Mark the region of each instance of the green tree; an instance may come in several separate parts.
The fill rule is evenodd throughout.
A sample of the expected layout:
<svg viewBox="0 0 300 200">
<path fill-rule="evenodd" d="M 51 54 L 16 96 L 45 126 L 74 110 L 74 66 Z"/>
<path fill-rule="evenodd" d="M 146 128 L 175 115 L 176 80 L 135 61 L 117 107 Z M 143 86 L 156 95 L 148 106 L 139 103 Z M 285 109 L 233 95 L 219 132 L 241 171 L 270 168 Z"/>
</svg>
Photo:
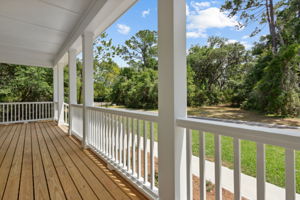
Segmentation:
<svg viewBox="0 0 300 200">
<path fill-rule="evenodd" d="M 157 32 L 155 31 L 146 30 L 142 30 L 133 35 L 129 40 L 125 41 L 125 45 L 122 47 L 121 56 L 127 62 L 129 66 L 134 67 L 138 69 L 143 69 L 147 68 L 156 69 L 158 68 L 157 53 Z"/>
<path fill-rule="evenodd" d="M 210 37 L 208 40 L 208 45 L 202 46 L 197 45 L 190 48 L 188 58 L 188 65 L 190 65 L 194 73 L 194 83 L 196 87 L 194 98 L 196 98 L 192 104 L 198 105 L 207 104 L 215 104 L 232 101 L 231 97 L 240 83 L 249 68 L 247 63 L 251 62 L 251 57 L 243 45 L 237 42 L 233 43 L 229 43 L 227 39 L 218 37 Z"/>
<path fill-rule="evenodd" d="M 259 24 L 263 24 L 267 23 L 269 28 L 270 35 L 271 47 L 273 54 L 277 53 L 278 49 L 278 43 L 283 41 L 280 34 L 280 28 L 276 21 L 277 16 L 277 12 L 281 7 L 284 1 L 278 1 L 275 4 L 273 0 L 226 0 L 222 7 L 222 11 L 229 12 L 229 17 L 239 16 L 241 22 L 240 27 L 248 26 L 252 22 L 259 22 Z M 262 30 L 262 26 L 257 26 L 253 31 L 251 35 L 255 35 Z"/>
<path fill-rule="evenodd" d="M 122 68 L 119 77 L 115 82 L 111 96 L 112 102 L 120 105 L 124 105 L 131 108 L 145 108 L 143 109 L 157 108 L 158 104 L 158 84 L 157 86 L 158 80 L 157 71 L 150 69 L 145 69 L 139 71 L 133 68 Z"/>
<path fill-rule="evenodd" d="M 98 62 L 95 63 L 95 72 L 94 76 L 95 84 L 94 82 L 95 94 L 95 101 L 99 101 L 101 102 L 106 101 L 110 101 L 110 95 L 112 92 L 112 87 L 115 80 L 119 74 L 120 73 L 120 69 L 116 63 L 112 61 L 108 61 L 106 62 L 104 61 L 100 63 Z"/>
<path fill-rule="evenodd" d="M 53 70 L 49 68 L 34 67 L 28 66 L 15 65 L 0 63 L 0 101 L 5 102 L 23 102 L 27 101 L 31 102 L 44 101 L 52 101 L 53 91 L 53 80 L 52 82 L 53 74 Z"/>
</svg>

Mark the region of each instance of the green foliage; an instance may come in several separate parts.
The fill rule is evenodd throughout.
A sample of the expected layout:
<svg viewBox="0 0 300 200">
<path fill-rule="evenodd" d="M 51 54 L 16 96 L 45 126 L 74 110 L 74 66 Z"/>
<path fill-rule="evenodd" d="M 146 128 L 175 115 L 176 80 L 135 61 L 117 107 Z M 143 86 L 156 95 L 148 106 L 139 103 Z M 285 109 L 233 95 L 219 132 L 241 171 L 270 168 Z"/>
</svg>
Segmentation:
<svg viewBox="0 0 300 200">
<path fill-rule="evenodd" d="M 299 86 L 300 80 L 297 71 L 300 65 L 300 58 L 299 54 L 300 50 L 300 45 L 295 44 L 287 47 L 283 47 L 276 56 L 272 56 L 270 52 L 260 58 L 253 72 L 248 75 L 248 80 L 254 80 L 252 84 L 252 91 L 249 96 L 247 101 L 244 103 L 244 107 L 247 108 L 259 110 L 267 113 L 288 116 L 296 116 L 300 114 L 300 90 Z"/>
<path fill-rule="evenodd" d="M 102 61 L 104 62 L 98 63 L 100 62 L 95 62 L 95 72 L 94 79 L 95 83 L 94 84 L 94 88 L 95 92 L 94 93 L 94 97 L 95 101 L 100 102 L 106 102 L 110 101 L 110 95 L 112 92 L 114 80 L 119 76 L 120 70 L 120 69 L 117 64 L 112 61 L 106 62 Z"/>
<path fill-rule="evenodd" d="M 121 56 L 126 62 L 127 60 L 128 65 L 137 69 L 144 69 L 146 68 L 157 69 L 158 65 L 157 58 L 157 32 L 155 31 L 146 30 L 142 30 L 133 35 L 129 40 L 125 41 L 125 45 L 121 48 Z"/>
<path fill-rule="evenodd" d="M 47 68 L 33 67 L 23 66 L 17 65 L 13 65 L 1 63 L 0 66 L 0 102 L 25 102 L 48 101 L 52 101 L 53 92 L 52 69 Z"/>
<path fill-rule="evenodd" d="M 158 102 L 158 93 L 157 82 L 158 78 L 157 75 L 157 71 L 150 69 L 146 69 L 139 71 L 133 68 L 122 68 L 119 77 L 114 84 L 112 93 L 111 98 L 112 102 L 120 105 L 124 105 L 131 108 L 145 108 L 143 109 L 157 108 Z"/>
<path fill-rule="evenodd" d="M 237 42 L 233 43 L 229 43 L 227 39 L 218 37 L 209 37 L 207 46 L 201 46 L 197 45 L 192 47 L 189 51 L 189 54 L 187 60 L 191 69 L 188 68 L 188 75 L 194 77 L 190 81 L 191 77 L 188 77 L 188 92 L 193 92 L 188 95 L 189 105 L 193 105 L 197 106 L 204 105 L 209 105 L 237 101 L 238 91 L 240 88 L 241 83 L 248 69 L 251 62 L 251 58 L 248 51 L 246 51 L 244 46 Z"/>
</svg>

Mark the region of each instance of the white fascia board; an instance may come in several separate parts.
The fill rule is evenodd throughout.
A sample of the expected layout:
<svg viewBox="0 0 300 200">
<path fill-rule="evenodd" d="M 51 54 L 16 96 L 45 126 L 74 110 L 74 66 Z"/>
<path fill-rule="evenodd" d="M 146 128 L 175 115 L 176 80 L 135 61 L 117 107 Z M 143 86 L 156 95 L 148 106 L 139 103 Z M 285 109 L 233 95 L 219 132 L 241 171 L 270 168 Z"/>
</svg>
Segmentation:
<svg viewBox="0 0 300 200">
<path fill-rule="evenodd" d="M 68 52 L 69 48 L 73 48 L 77 50 L 77 52 L 81 52 L 82 49 L 81 44 L 81 35 L 85 32 L 93 32 L 96 39 L 99 35 L 103 32 L 120 17 L 132 6 L 138 1 L 136 0 L 115 0 L 101 1 L 97 0 L 96 2 L 91 3 L 93 8 L 90 12 L 88 16 L 83 19 L 79 26 L 76 26 L 75 30 L 69 36 L 57 55 L 54 61 L 54 64 L 60 62 L 64 55 Z"/>
</svg>

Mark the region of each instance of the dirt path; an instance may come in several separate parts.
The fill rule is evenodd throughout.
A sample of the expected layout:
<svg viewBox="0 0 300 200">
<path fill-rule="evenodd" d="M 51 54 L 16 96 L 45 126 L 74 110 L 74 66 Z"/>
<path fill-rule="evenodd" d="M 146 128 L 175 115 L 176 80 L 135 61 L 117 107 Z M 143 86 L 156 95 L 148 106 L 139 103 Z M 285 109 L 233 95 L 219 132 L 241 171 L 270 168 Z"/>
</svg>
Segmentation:
<svg viewBox="0 0 300 200">
<path fill-rule="evenodd" d="M 188 110 L 188 114 L 193 116 L 202 117 L 215 118 L 222 119 L 237 120 L 261 123 L 272 124 L 290 126 L 296 127 L 300 127 L 300 118 L 283 118 L 271 116 L 267 116 L 253 111 L 249 111 L 243 110 L 239 108 L 235 108 L 224 105 L 220 105 L 218 106 L 207 106 L 196 108 L 189 108 Z"/>
<path fill-rule="evenodd" d="M 189 107 L 188 110 L 188 114 L 189 116 L 210 118 L 215 118 L 224 120 L 237 120 L 249 122 L 255 122 L 265 124 L 283 125 L 285 126 L 296 127 L 300 128 L 300 118 L 286 118 L 264 115 L 263 114 L 253 111 L 249 111 L 238 108 L 231 107 L 227 105 L 219 105 L 215 106 L 211 106 L 193 107 L 195 108 Z M 151 112 L 157 112 L 157 110 L 151 110 L 133 109 L 129 109 L 130 110 L 144 111 Z M 110 106 L 108 107 L 123 109 L 127 109 L 123 106 Z"/>
</svg>

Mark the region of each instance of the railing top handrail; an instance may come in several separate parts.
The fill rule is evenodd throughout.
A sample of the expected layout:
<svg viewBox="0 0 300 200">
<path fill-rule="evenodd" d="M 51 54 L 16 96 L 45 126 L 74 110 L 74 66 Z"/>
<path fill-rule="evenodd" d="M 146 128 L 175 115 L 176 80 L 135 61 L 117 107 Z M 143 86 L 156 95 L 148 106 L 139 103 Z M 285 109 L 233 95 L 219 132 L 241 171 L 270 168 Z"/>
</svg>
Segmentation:
<svg viewBox="0 0 300 200">
<path fill-rule="evenodd" d="M 209 132 L 226 136 L 233 137 L 241 139 L 249 140 L 266 144 L 281 146 L 287 148 L 296 149 L 300 150 L 300 130 L 298 131 L 289 129 L 264 127 L 256 125 L 252 125 L 236 123 L 232 122 L 222 122 L 214 120 L 189 118 L 178 118 L 176 121 L 178 126 L 190 129 L 197 130 L 205 132 Z"/>
<path fill-rule="evenodd" d="M 45 101 L 46 102 L 0 102 L 0 104 L 46 104 L 47 102 L 47 104 L 51 103 L 55 103 L 50 101 L 49 102 Z"/>
<path fill-rule="evenodd" d="M 137 119 L 141 119 L 143 120 L 157 122 L 158 120 L 158 115 L 157 113 L 153 113 L 138 111 L 134 111 L 122 109 L 111 108 L 107 108 L 91 106 L 92 107 L 86 107 L 90 110 L 100 111 L 103 112 L 118 115 L 135 118 Z"/>
<path fill-rule="evenodd" d="M 84 106 L 81 104 L 72 104 L 69 106 L 73 107 L 77 107 L 82 108 Z"/>
</svg>

